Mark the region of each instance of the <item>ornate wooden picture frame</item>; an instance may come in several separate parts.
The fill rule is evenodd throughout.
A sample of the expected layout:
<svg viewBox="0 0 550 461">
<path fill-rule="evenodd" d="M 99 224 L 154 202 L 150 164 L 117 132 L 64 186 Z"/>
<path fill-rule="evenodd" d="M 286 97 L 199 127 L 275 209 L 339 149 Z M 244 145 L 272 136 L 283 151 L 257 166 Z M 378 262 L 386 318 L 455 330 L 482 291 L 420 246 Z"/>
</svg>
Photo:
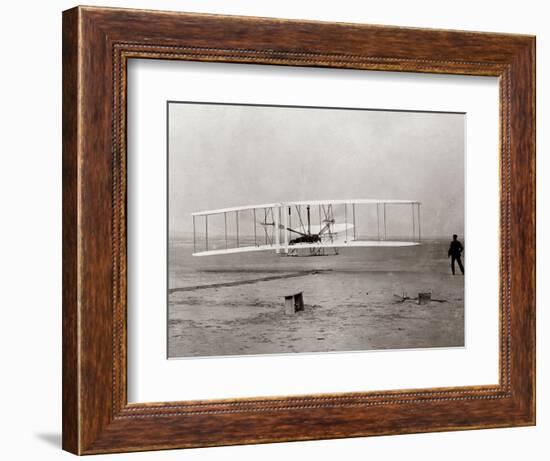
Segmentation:
<svg viewBox="0 0 550 461">
<path fill-rule="evenodd" d="M 535 425 L 535 38 L 528 36 L 255 18 L 86 7 L 79 7 L 63 12 L 63 449 L 78 454 L 85 454 L 424 432 Z M 313 395 L 136 404 L 127 402 L 126 297 L 126 65 L 130 58 L 240 63 L 489 76 L 500 78 L 500 284 L 499 385 Z"/>
</svg>

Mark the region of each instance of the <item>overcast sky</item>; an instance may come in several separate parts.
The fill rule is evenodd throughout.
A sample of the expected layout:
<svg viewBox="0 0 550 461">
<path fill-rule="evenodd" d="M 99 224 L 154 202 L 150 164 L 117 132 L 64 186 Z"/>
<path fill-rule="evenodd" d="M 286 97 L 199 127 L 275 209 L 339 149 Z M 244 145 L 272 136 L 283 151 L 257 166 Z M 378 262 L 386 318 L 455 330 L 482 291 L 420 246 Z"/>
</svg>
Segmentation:
<svg viewBox="0 0 550 461">
<path fill-rule="evenodd" d="M 465 116 L 460 114 L 331 109 L 242 106 L 169 103 L 169 228 L 171 232 L 192 232 L 191 212 L 227 207 L 285 201 L 365 198 L 418 200 L 422 202 L 422 234 L 426 237 L 447 237 L 455 233 L 462 235 L 464 231 L 464 150 Z"/>
</svg>

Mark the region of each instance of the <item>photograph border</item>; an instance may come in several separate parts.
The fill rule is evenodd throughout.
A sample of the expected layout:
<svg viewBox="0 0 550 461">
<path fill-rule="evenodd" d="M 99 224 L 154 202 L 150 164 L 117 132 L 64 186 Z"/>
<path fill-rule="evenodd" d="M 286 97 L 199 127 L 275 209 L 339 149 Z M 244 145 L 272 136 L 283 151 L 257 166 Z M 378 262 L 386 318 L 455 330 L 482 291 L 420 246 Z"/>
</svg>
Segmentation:
<svg viewBox="0 0 550 461">
<path fill-rule="evenodd" d="M 86 454 L 424 432 L 533 425 L 535 421 L 535 40 L 533 36 L 350 24 L 90 7 L 76 7 L 63 13 L 63 449 L 78 454 Z M 332 394 L 150 403 L 127 403 L 126 203 L 127 61 L 134 58 L 201 61 L 488 76 L 499 77 L 500 91 L 500 311 L 499 381 L 497 385 Z"/>
<path fill-rule="evenodd" d="M 249 107 L 303 109 L 338 110 L 344 111 L 396 113 L 433 114 L 467 115 L 467 111 L 412 109 L 390 109 L 366 107 L 328 106 L 321 106 L 290 104 L 262 103 L 216 102 L 197 100 L 166 100 L 166 151 L 165 155 L 166 169 L 166 279 L 166 359 L 171 360 L 188 360 L 197 358 L 220 357 L 276 356 L 285 355 L 329 353 L 343 353 L 376 352 L 394 350 L 448 349 L 449 348 L 466 348 L 466 332 L 464 331 L 463 339 L 463 344 L 459 346 L 427 346 L 395 348 L 384 348 L 341 350 L 332 350 L 320 352 L 311 351 L 287 352 L 278 352 L 217 355 L 182 356 L 170 357 L 169 352 L 169 323 L 170 311 L 169 298 L 170 287 L 169 283 L 170 273 L 170 251 L 169 247 L 170 241 L 169 209 L 170 205 L 170 141 L 169 137 L 170 121 L 170 105 L 197 105 L 216 106 Z M 463 158 L 463 166 L 466 167 L 466 147 L 464 147 Z M 463 192 L 465 197 L 466 180 L 464 175 Z M 465 314 L 466 310 L 465 300 L 463 300 L 462 309 Z M 460 234 L 465 236 L 465 225 Z M 463 213 L 465 218 L 466 207 L 464 203 Z M 464 317 L 464 330 L 466 320 Z M 465 278 L 463 282 L 465 288 Z"/>
</svg>

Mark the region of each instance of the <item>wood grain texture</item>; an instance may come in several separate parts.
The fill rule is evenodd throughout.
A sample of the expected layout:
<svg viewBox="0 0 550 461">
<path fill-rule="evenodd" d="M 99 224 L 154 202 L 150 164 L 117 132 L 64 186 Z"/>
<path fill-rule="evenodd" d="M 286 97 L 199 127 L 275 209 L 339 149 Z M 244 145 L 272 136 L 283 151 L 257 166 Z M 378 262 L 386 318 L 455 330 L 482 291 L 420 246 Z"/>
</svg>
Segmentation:
<svg viewBox="0 0 550 461">
<path fill-rule="evenodd" d="M 78 355 L 78 258 L 77 241 L 78 203 L 77 205 L 78 170 L 77 166 L 78 150 L 77 144 L 78 134 L 78 10 L 71 10 L 64 15 L 63 21 L 62 70 L 63 98 L 62 135 L 62 217 L 62 244 L 62 327 L 63 331 L 62 344 L 62 399 L 63 403 L 62 444 L 64 449 L 73 452 L 79 452 L 78 432 L 80 427 L 78 407 L 79 391 L 78 372 L 79 368 Z"/>
<path fill-rule="evenodd" d="M 313 439 L 529 425 L 535 422 L 535 180 L 534 37 L 511 35 L 238 17 L 81 7 L 63 13 L 63 448 L 77 454 Z M 500 160 L 501 170 L 500 381 L 498 385 L 415 390 L 204 401 L 127 404 L 126 391 L 126 62 L 131 58 L 164 59 L 440 73 L 499 76 L 500 80 Z"/>
</svg>

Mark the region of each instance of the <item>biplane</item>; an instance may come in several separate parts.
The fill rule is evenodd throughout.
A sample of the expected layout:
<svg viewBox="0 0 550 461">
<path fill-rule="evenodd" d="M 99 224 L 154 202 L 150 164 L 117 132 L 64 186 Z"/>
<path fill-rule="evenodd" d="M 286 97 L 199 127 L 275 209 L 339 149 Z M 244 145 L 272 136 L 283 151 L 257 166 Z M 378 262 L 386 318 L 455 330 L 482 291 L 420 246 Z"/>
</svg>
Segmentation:
<svg viewBox="0 0 550 461">
<path fill-rule="evenodd" d="M 225 208 L 192 213 L 193 227 L 193 256 L 221 255 L 260 251 L 273 251 L 278 254 L 289 256 L 312 256 L 337 255 L 340 248 L 355 247 L 395 247 L 419 245 L 421 238 L 420 211 L 420 202 L 411 200 L 354 199 L 356 200 L 321 200 L 286 202 Z M 389 237 L 387 210 L 389 206 L 410 207 L 407 220 L 410 226 L 407 238 L 395 238 Z M 359 208 L 370 207 L 370 214 L 375 216 L 376 223 L 370 226 L 369 233 L 358 225 Z M 212 223 L 214 219 L 218 220 L 217 225 L 213 231 Z M 364 211 L 361 216 L 366 217 Z"/>
</svg>

